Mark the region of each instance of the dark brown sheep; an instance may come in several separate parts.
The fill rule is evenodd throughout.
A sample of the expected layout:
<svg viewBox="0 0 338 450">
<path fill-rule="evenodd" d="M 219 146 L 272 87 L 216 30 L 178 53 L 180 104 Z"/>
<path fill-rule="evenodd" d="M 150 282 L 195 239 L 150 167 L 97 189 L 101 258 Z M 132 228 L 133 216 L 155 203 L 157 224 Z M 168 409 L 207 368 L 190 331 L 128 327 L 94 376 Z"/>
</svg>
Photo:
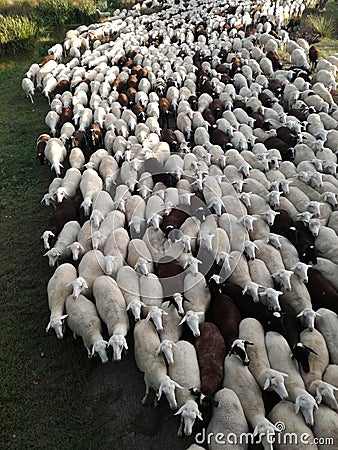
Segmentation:
<svg viewBox="0 0 338 450">
<path fill-rule="evenodd" d="M 195 344 L 200 371 L 201 383 L 201 389 L 202 393 L 208 396 L 213 396 L 222 386 L 224 361 L 226 353 L 225 342 L 217 326 L 209 322 L 205 322 L 199 325 L 200 332 L 200 336 L 196 337 Z"/>
<path fill-rule="evenodd" d="M 185 274 L 180 264 L 175 260 L 168 256 L 165 256 L 155 263 L 155 273 L 159 279 L 161 283 L 163 290 L 164 301 L 168 300 L 176 293 L 183 293 L 184 287 L 184 282 Z"/>
<path fill-rule="evenodd" d="M 329 280 L 319 271 L 312 267 L 308 269 L 308 282 L 306 285 L 310 295 L 313 309 L 316 310 L 320 308 L 324 308 L 329 309 L 337 314 L 338 314 L 338 292 Z"/>
<path fill-rule="evenodd" d="M 79 221 L 79 209 L 78 205 L 74 202 L 70 200 L 65 199 L 60 203 L 58 204 L 49 219 L 46 231 L 52 232 L 55 236 L 49 236 L 48 242 L 51 248 L 55 244 L 57 237 L 60 233 L 66 223 L 70 221 Z"/>
<path fill-rule="evenodd" d="M 233 300 L 229 296 L 224 294 L 221 294 L 214 297 L 211 302 L 208 314 L 211 320 L 218 328 L 224 340 L 225 344 L 226 352 L 229 352 L 232 344 L 234 340 L 238 338 L 239 328 L 239 324 L 241 320 L 241 315 Z"/>
</svg>

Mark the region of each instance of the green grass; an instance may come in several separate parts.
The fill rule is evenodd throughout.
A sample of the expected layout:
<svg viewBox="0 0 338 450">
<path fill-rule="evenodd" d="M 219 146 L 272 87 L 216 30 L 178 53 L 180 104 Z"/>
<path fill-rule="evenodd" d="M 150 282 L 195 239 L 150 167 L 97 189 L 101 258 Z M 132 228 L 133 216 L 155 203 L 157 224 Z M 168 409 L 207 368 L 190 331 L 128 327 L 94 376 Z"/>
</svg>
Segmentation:
<svg viewBox="0 0 338 450">
<path fill-rule="evenodd" d="M 334 53 L 338 52 L 338 2 L 334 0 L 329 0 L 324 11 L 306 9 L 303 17 L 300 31 L 319 34 L 319 41 L 315 44 L 320 52 L 320 58 L 325 58 Z"/>
<path fill-rule="evenodd" d="M 40 95 L 35 95 L 35 105 L 31 104 L 21 89 L 21 78 L 31 63 L 37 59 L 36 53 L 23 62 L 23 58 L 0 63 L 1 102 L 0 117 L 0 288 L 1 295 L 0 310 L 0 369 L 1 377 L 0 400 L 0 449 L 77 449 L 100 448 L 94 444 L 99 433 L 93 426 L 86 390 L 87 376 L 97 361 L 88 361 L 82 340 L 74 341 L 69 331 L 61 342 L 52 333 L 46 334 L 45 329 L 49 319 L 46 290 L 46 285 L 52 273 L 44 257 L 40 237 L 45 228 L 51 211 L 39 202 L 53 177 L 51 170 L 47 165 L 41 166 L 36 158 L 35 141 L 40 133 L 47 131 L 44 125 L 44 117 L 48 109 L 47 101 Z"/>
</svg>

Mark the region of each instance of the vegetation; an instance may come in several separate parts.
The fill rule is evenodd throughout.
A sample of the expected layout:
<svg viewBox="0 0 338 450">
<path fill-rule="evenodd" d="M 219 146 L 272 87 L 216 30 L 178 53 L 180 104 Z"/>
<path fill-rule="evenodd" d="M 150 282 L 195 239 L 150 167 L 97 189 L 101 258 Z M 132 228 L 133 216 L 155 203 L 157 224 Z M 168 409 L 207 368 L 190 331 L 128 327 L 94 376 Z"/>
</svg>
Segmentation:
<svg viewBox="0 0 338 450">
<path fill-rule="evenodd" d="M 300 33 L 305 33 L 310 36 L 315 37 L 316 45 L 320 52 L 320 57 L 323 58 L 338 52 L 338 47 L 337 43 L 338 35 L 338 2 L 334 0 L 329 0 L 324 10 L 323 11 L 317 10 L 306 10 L 303 17 L 300 29 Z"/>
<path fill-rule="evenodd" d="M 39 1 L 29 0 L 13 2 L 8 0 L 4 1 L 0 1 L 0 54 L 8 53 L 16 53 L 24 51 L 30 48 L 37 37 L 45 34 L 53 28 L 63 26 L 77 24 L 88 24 L 96 21 L 98 17 L 96 10 L 97 4 L 94 0 L 51 0 Z M 112 6 L 117 7 L 118 1 L 112 2 Z"/>
</svg>

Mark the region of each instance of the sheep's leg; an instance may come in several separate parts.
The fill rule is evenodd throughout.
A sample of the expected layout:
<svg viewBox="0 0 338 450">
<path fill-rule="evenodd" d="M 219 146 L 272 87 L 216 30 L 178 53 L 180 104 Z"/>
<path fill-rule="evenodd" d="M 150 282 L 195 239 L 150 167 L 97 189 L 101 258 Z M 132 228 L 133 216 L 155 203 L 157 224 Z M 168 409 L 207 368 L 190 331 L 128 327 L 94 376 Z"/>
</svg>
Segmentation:
<svg viewBox="0 0 338 450">
<path fill-rule="evenodd" d="M 145 405 L 147 398 L 149 394 L 149 387 L 146 381 L 145 380 L 146 390 L 145 395 L 142 400 L 142 405 Z"/>
<path fill-rule="evenodd" d="M 180 425 L 177 433 L 177 437 L 182 437 L 183 422 L 183 418 L 181 415 L 180 421 Z"/>
</svg>

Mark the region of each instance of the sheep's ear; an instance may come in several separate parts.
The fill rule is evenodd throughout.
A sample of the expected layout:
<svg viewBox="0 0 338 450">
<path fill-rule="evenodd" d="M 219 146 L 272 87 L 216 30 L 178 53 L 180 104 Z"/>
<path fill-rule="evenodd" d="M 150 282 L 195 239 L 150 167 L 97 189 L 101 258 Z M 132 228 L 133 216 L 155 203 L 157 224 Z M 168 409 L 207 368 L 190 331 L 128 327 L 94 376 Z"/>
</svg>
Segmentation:
<svg viewBox="0 0 338 450">
<path fill-rule="evenodd" d="M 303 315 L 304 311 L 305 310 L 301 311 L 298 315 L 297 313 L 297 317 L 301 317 Z"/>
<path fill-rule="evenodd" d="M 124 345 L 123 346 L 125 350 L 128 350 L 128 346 L 126 341 L 124 341 Z"/>
<path fill-rule="evenodd" d="M 60 320 L 63 320 L 67 318 L 68 316 L 68 314 L 64 314 L 66 315 L 62 315 L 60 318 Z"/>
<path fill-rule="evenodd" d="M 73 281 L 65 285 L 65 287 L 72 286 L 72 284 L 74 280 Z"/>
<path fill-rule="evenodd" d="M 103 339 L 104 344 L 108 347 L 109 346 L 109 342 L 104 340 Z"/>
<path fill-rule="evenodd" d="M 266 390 L 270 385 L 270 381 L 271 383 L 270 377 L 267 377 L 267 378 L 264 384 L 263 389 L 264 390 Z"/>
<path fill-rule="evenodd" d="M 181 321 L 180 321 L 179 325 L 183 324 L 186 320 L 186 316 L 185 315 Z"/>
<path fill-rule="evenodd" d="M 203 419 L 200 411 L 197 411 L 196 414 L 198 418 L 202 421 L 203 421 Z"/>
<path fill-rule="evenodd" d="M 46 328 L 46 333 L 48 333 L 48 332 L 51 327 L 51 322 L 49 322 Z"/>
<path fill-rule="evenodd" d="M 151 317 L 151 316 L 150 312 L 149 312 L 145 320 L 149 321 Z"/>
<path fill-rule="evenodd" d="M 174 415 L 178 415 L 182 413 L 184 409 L 184 405 L 175 413 L 174 414 Z"/>
<path fill-rule="evenodd" d="M 178 382 L 173 381 L 174 386 L 179 389 L 184 389 L 182 386 L 177 383 Z"/>
</svg>

